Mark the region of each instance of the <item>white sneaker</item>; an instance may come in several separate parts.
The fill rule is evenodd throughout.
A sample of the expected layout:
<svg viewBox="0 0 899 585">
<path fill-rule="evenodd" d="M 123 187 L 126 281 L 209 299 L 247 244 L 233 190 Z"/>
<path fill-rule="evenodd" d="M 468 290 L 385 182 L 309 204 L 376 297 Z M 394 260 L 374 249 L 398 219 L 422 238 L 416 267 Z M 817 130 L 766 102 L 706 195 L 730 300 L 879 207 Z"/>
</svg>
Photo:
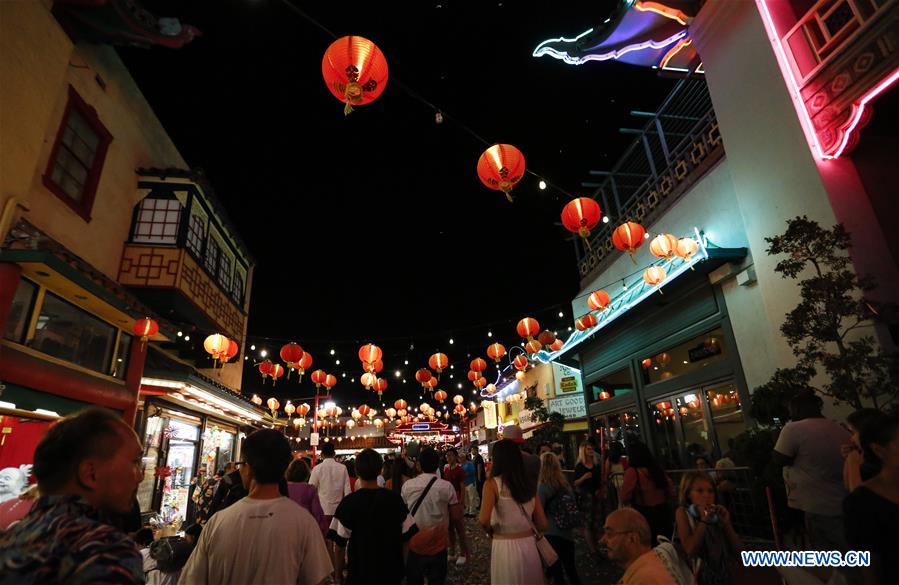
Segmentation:
<svg viewBox="0 0 899 585">
<path fill-rule="evenodd" d="M 456 560 L 456 565 L 459 566 L 465 565 L 468 559 L 464 556 L 459 556 Z"/>
</svg>

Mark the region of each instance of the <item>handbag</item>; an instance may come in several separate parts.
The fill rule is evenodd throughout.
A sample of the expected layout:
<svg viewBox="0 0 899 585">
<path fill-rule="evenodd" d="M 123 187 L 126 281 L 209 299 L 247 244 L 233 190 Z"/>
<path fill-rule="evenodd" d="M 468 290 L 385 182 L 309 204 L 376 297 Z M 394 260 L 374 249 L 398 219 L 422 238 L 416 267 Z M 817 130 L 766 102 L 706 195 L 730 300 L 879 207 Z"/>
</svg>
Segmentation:
<svg viewBox="0 0 899 585">
<path fill-rule="evenodd" d="M 521 512 L 527 519 L 533 531 L 537 550 L 542 562 L 543 566 L 548 568 L 558 561 L 558 555 L 552 546 L 536 528 L 530 516 L 525 511 L 522 504 L 516 501 Z"/>
</svg>

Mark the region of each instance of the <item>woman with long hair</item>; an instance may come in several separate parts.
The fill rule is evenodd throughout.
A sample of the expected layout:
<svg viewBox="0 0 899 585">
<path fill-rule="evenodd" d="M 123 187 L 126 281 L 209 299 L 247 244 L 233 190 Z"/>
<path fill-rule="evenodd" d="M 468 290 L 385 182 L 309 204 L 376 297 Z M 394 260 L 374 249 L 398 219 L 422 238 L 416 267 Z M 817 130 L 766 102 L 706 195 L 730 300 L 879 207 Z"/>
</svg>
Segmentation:
<svg viewBox="0 0 899 585">
<path fill-rule="evenodd" d="M 538 484 L 538 495 L 547 517 L 547 527 L 545 536 L 559 556 L 559 562 L 554 563 L 549 569 L 549 575 L 555 585 L 566 585 L 565 575 L 571 585 L 581 585 L 576 568 L 574 550 L 574 540 L 572 528 L 561 528 L 554 522 L 551 510 L 554 505 L 562 505 L 562 494 L 569 494 L 573 499 L 574 495 L 571 487 L 562 471 L 558 457 L 551 452 L 546 452 L 540 456 L 541 466 Z"/>
<path fill-rule="evenodd" d="M 484 486 L 479 522 L 492 537 L 491 562 L 491 583 L 509 585 L 544 585 L 544 573 L 537 546 L 534 530 L 543 531 L 547 526 L 547 521 L 541 504 L 527 478 L 521 453 L 517 443 L 503 439 L 493 446 L 493 462 L 489 481 Z"/>
<path fill-rule="evenodd" d="M 310 476 L 310 468 L 303 459 L 294 459 L 290 464 L 285 474 L 287 482 L 288 497 L 310 512 L 324 533 L 329 527 L 319 500 L 316 488 L 308 483 Z"/>
<path fill-rule="evenodd" d="M 672 510 L 669 501 L 674 495 L 675 489 L 670 479 L 655 459 L 646 445 L 642 442 L 630 441 L 627 447 L 629 468 L 624 472 L 624 479 L 619 496 L 621 504 L 632 506 L 645 517 L 650 526 L 652 544 L 655 545 L 657 536 L 670 534 L 673 526 Z"/>
<path fill-rule="evenodd" d="M 597 529 L 603 520 L 599 517 L 601 509 L 599 497 L 602 484 L 601 471 L 595 463 L 594 448 L 591 443 L 585 441 L 579 445 L 577 463 L 574 474 L 574 486 L 577 490 L 579 508 L 585 517 L 584 528 L 584 537 L 591 555 L 596 553 L 598 540 L 597 535 Z"/>
</svg>

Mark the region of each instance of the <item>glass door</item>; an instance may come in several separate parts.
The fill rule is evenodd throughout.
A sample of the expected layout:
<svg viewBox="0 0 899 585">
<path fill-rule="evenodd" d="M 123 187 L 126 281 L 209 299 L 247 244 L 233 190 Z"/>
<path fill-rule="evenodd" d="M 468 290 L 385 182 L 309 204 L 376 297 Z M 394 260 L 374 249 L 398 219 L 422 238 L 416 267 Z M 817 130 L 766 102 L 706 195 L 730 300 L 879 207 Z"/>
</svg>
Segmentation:
<svg viewBox="0 0 899 585">
<path fill-rule="evenodd" d="M 746 430 L 746 426 L 740 398 L 736 385 L 731 382 L 721 384 L 706 388 L 705 393 L 711 416 L 712 426 L 714 431 L 713 436 L 717 448 L 715 454 L 722 457 L 730 451 L 733 439 Z"/>
<path fill-rule="evenodd" d="M 164 433 L 168 438 L 165 468 L 165 483 L 163 488 L 162 507 L 161 512 L 166 522 L 178 527 L 186 516 L 190 484 L 194 474 L 194 467 L 197 455 L 199 432 L 199 423 L 193 424 L 174 419 L 170 419 Z"/>
<path fill-rule="evenodd" d="M 666 469 L 674 469 L 681 468 L 683 463 L 679 440 L 680 430 L 677 418 L 677 412 L 672 403 L 672 399 L 665 399 L 648 404 L 648 411 L 650 415 L 649 427 L 654 449 L 654 454 L 661 466 Z"/>
</svg>

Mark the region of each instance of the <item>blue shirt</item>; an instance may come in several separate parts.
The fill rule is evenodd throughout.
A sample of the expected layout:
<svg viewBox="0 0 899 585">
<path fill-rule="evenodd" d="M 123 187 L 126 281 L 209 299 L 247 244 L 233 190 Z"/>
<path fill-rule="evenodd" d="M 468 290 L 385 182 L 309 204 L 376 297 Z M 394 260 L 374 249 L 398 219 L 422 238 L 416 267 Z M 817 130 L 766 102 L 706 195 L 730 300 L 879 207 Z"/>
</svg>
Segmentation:
<svg viewBox="0 0 899 585">
<path fill-rule="evenodd" d="M 467 461 L 462 464 L 462 468 L 465 472 L 465 477 L 464 481 L 465 485 L 474 485 L 476 480 L 475 473 L 475 464 L 471 461 Z"/>
</svg>

